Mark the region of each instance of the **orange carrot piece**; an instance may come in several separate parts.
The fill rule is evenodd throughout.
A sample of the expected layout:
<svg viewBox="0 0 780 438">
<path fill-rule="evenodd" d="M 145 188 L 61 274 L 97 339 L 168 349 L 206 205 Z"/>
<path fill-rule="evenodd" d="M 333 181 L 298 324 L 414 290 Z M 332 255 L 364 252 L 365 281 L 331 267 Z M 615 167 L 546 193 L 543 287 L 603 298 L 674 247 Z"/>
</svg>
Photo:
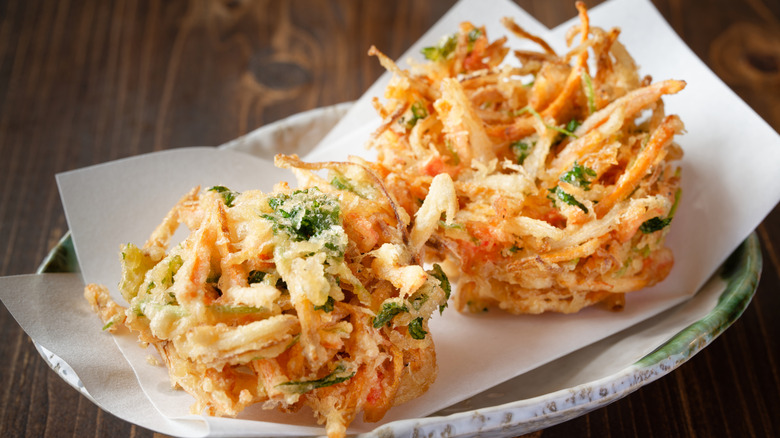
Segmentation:
<svg viewBox="0 0 780 438">
<path fill-rule="evenodd" d="M 677 115 L 671 115 L 666 117 L 660 126 L 654 131 L 645 147 L 639 154 L 631 167 L 620 177 L 613 191 L 599 202 L 594 208 L 597 217 L 601 217 L 606 213 L 618 202 L 628 197 L 646 174 L 658 155 L 672 140 L 675 134 L 679 132 L 683 129 L 683 124 Z"/>
</svg>

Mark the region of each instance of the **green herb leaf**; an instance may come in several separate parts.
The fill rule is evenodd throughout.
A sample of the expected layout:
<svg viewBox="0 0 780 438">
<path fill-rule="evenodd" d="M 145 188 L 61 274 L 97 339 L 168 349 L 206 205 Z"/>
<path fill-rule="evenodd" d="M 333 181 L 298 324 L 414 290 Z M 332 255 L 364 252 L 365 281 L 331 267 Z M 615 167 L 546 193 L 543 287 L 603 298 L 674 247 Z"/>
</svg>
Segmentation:
<svg viewBox="0 0 780 438">
<path fill-rule="evenodd" d="M 341 362 L 339 365 L 328 375 L 320 379 L 305 381 L 291 381 L 282 383 L 276 386 L 288 392 L 299 394 L 305 393 L 315 389 L 334 385 L 348 380 L 354 376 L 355 372 L 347 374 L 346 372 L 346 368 Z"/>
<path fill-rule="evenodd" d="M 321 310 L 327 313 L 333 311 L 334 305 L 334 299 L 331 297 L 329 295 L 326 301 L 323 305 L 318 306 L 314 306 L 315 311 L 316 310 Z"/>
<path fill-rule="evenodd" d="M 457 45 L 457 36 L 454 34 L 441 41 L 437 46 L 424 47 L 421 52 L 425 58 L 431 61 L 438 62 L 446 60 L 454 51 Z"/>
<path fill-rule="evenodd" d="M 481 30 L 477 28 L 475 28 L 468 32 L 468 51 L 469 53 L 473 50 L 474 44 L 481 36 L 482 34 Z"/>
<path fill-rule="evenodd" d="M 588 177 L 593 178 L 597 176 L 596 172 L 592 169 L 581 165 L 575 161 L 572 169 L 565 173 L 560 178 L 560 180 L 568 183 L 577 187 L 583 188 L 586 191 L 590 190 L 591 181 L 588 180 Z"/>
<path fill-rule="evenodd" d="M 649 234 L 662 229 L 669 225 L 673 217 L 662 218 L 657 216 L 647 220 L 640 225 L 639 230 L 645 234 Z"/>
<path fill-rule="evenodd" d="M 412 320 L 408 325 L 408 331 L 412 338 L 419 340 L 424 339 L 427 332 L 423 328 L 423 317 L 419 317 Z"/>
<path fill-rule="evenodd" d="M 273 222 L 274 231 L 285 231 L 293 240 L 300 241 L 307 240 L 339 224 L 340 207 L 336 198 L 321 192 L 316 187 L 303 190 L 297 190 L 290 194 L 282 194 L 276 197 L 269 198 L 268 203 L 273 210 L 275 214 L 265 214 L 261 217 Z"/>
<path fill-rule="evenodd" d="M 560 186 L 556 186 L 556 187 L 549 189 L 550 194 L 548 194 L 548 198 L 552 200 L 555 205 L 556 199 L 561 201 L 567 204 L 580 208 L 583 212 L 587 214 L 588 210 L 586 206 L 578 201 L 576 199 L 573 195 L 567 193 L 560 188 Z"/>
<path fill-rule="evenodd" d="M 345 248 L 334 243 L 330 242 L 326 242 L 324 245 L 325 248 L 335 253 L 336 254 L 332 254 L 337 258 L 340 258 L 344 256 Z"/>
<path fill-rule="evenodd" d="M 668 216 L 664 218 L 657 216 L 647 220 L 640 225 L 639 230 L 646 235 L 662 229 L 669 225 L 671 222 L 678 207 L 682 189 L 678 189 L 675 193 L 675 199 Z"/>
<path fill-rule="evenodd" d="M 232 207 L 236 196 L 240 194 L 239 192 L 235 192 L 223 186 L 214 186 L 208 189 L 210 191 L 214 191 L 222 195 L 223 201 L 227 207 Z"/>
<path fill-rule="evenodd" d="M 396 315 L 402 312 L 408 312 L 408 308 L 404 305 L 400 305 L 395 302 L 387 302 L 383 304 L 382 308 L 379 313 L 375 317 L 373 321 L 373 328 L 380 328 L 385 325 L 389 323 Z"/>
</svg>

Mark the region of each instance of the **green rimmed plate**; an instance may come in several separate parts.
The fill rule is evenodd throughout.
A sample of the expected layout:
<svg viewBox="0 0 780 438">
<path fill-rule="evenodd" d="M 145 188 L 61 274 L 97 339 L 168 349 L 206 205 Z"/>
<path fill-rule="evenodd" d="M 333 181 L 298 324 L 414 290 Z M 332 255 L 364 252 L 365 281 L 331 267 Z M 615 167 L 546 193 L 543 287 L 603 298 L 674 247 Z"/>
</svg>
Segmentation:
<svg viewBox="0 0 780 438">
<path fill-rule="evenodd" d="M 427 417 L 397 421 L 379 427 L 366 436 L 421 435 L 446 433 L 450 436 L 466 436 L 478 433 L 482 436 L 510 436 L 525 433 L 565 421 L 612 402 L 667 374 L 704 348 L 739 317 L 752 299 L 761 271 L 761 252 L 757 236 L 753 233 L 731 256 L 721 269 L 700 292 L 691 299 L 651 319 L 497 386 Z M 300 114 L 262 128 L 221 147 L 234 149 L 268 158 L 281 151 L 305 154 L 306 148 L 314 145 L 345 113 L 350 104 L 343 104 Z M 66 234 L 41 265 L 39 272 L 74 272 L 79 269 L 70 235 Z M 48 351 L 38 348 L 42 355 L 66 381 L 87 395 L 78 378 L 68 366 Z"/>
</svg>

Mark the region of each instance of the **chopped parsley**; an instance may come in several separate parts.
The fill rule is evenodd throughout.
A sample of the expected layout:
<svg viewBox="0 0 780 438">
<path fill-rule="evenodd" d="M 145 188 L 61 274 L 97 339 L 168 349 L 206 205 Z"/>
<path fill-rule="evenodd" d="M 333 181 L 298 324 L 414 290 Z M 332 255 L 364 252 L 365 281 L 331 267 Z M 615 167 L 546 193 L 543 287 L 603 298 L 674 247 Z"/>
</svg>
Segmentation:
<svg viewBox="0 0 780 438">
<path fill-rule="evenodd" d="M 289 194 L 283 194 L 268 199 L 268 204 L 273 210 L 275 214 L 264 214 L 262 217 L 272 222 L 274 231 L 283 231 L 296 241 L 310 240 L 311 238 L 321 234 L 335 226 L 339 225 L 340 207 L 336 198 L 321 192 L 315 187 L 303 190 L 297 190 Z"/>
<path fill-rule="evenodd" d="M 375 317 L 373 321 L 373 328 L 380 328 L 385 325 L 389 323 L 397 314 L 404 312 L 408 312 L 408 308 L 404 305 L 400 305 L 395 302 L 387 302 L 383 304 L 382 308 L 379 313 Z"/>
<path fill-rule="evenodd" d="M 590 190 L 591 181 L 589 181 L 588 177 L 593 178 L 597 176 L 596 172 L 592 169 L 581 165 L 575 161 L 572 169 L 565 173 L 560 178 L 560 180 L 568 183 L 574 186 L 579 187 L 586 191 Z"/>
<path fill-rule="evenodd" d="M 547 197 L 552 200 L 554 205 L 557 199 L 567 204 L 580 208 L 583 212 L 587 214 L 588 210 L 586 206 L 578 201 L 574 196 L 566 192 L 559 187 L 561 186 L 555 186 L 554 188 L 548 189 L 549 193 Z"/>
<path fill-rule="evenodd" d="M 455 34 L 445 37 L 437 46 L 432 46 L 426 47 L 421 50 L 422 55 L 428 60 L 436 62 L 443 61 L 450 57 L 454 51 L 457 45 L 457 38 Z"/>
<path fill-rule="evenodd" d="M 424 330 L 422 325 L 423 321 L 423 317 L 419 317 L 412 320 L 408 325 L 408 331 L 412 338 L 419 340 L 424 339 L 427 333 L 428 332 Z"/>
<path fill-rule="evenodd" d="M 236 196 L 240 194 L 239 192 L 235 192 L 223 186 L 214 186 L 210 188 L 209 187 L 208 191 L 214 191 L 222 195 L 223 201 L 227 207 L 232 207 Z"/>
<path fill-rule="evenodd" d="M 343 256 L 343 249 L 338 246 L 337 244 L 330 242 L 325 242 L 324 247 L 332 251 L 337 253 L 337 256 Z"/>
<path fill-rule="evenodd" d="M 355 372 L 347 373 L 347 370 L 343 363 L 339 363 L 331 373 L 320 379 L 304 381 L 290 381 L 279 384 L 277 387 L 282 387 L 286 391 L 298 394 L 302 394 L 315 389 L 334 385 L 345 381 L 351 378 L 355 375 Z"/>
</svg>

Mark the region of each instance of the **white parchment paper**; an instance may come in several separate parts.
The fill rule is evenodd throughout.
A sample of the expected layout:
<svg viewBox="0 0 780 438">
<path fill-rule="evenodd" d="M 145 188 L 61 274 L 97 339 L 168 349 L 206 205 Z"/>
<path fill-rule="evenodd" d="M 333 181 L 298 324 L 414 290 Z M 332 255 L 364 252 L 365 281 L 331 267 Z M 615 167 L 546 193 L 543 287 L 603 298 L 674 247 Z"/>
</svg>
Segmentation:
<svg viewBox="0 0 780 438">
<path fill-rule="evenodd" d="M 589 308 L 575 315 L 512 316 L 496 311 L 480 315 L 461 315 L 451 309 L 432 320 L 431 331 L 437 346 L 439 377 L 421 398 L 391 409 L 380 425 L 397 419 L 422 417 L 643 321 L 691 297 L 738 244 L 758 225 L 780 198 L 780 180 L 776 176 L 780 161 L 780 136 L 731 91 L 683 43 L 647 0 L 612 0 L 590 11 L 591 26 L 622 28 L 621 39 L 646 74 L 657 80 L 682 78 L 689 86 L 678 95 L 665 97 L 667 113 L 679 113 L 689 132 L 677 140 L 683 146 L 683 197 L 668 239 L 677 261 L 668 279 L 653 288 L 629 294 L 625 311 L 614 313 Z M 294 181 L 290 173 L 274 168 L 270 162 L 237 152 L 210 148 L 186 148 L 141 156 L 57 175 L 58 182 L 84 281 L 106 284 L 114 290 L 121 273 L 117 254 L 120 243 L 143 243 L 171 206 L 193 186 L 225 185 L 239 191 L 250 189 L 269 190 L 278 180 Z M 126 419 L 165 433 L 190 436 L 213 435 L 306 435 L 322 433 L 307 410 L 291 416 L 252 407 L 236 420 L 190 416 L 188 409 L 193 400 L 184 392 L 170 390 L 166 369 L 150 365 L 145 358 L 153 352 L 140 349 L 129 335 L 112 338 L 128 363 L 116 364 L 123 374 L 132 369 L 139 385 L 132 388 L 113 388 L 104 370 L 80 364 L 74 367 L 90 393 L 101 394 L 96 401 L 110 411 L 131 410 Z M 17 303 L 12 310 L 33 339 L 45 332 L 46 348 L 72 358 L 74 354 L 99 354 L 109 336 L 100 332 L 100 323 L 95 316 L 91 327 L 84 327 L 86 306 L 77 299 L 64 300 L 64 308 L 52 309 L 45 299 L 32 306 Z M 549 31 L 515 5 L 505 0 L 462 0 L 402 56 L 420 59 L 419 48 L 435 44 L 465 19 L 486 27 L 490 40 L 509 33 L 498 24 L 501 17 L 510 16 L 528 30 L 546 39 L 562 53 L 564 33 L 573 21 Z M 362 145 L 380 121 L 369 104 L 372 96 L 381 96 L 387 75 L 370 88 L 329 135 L 305 158 L 312 160 L 343 158 L 350 154 L 372 158 Z M 54 294 L 82 294 L 72 276 L 62 288 L 51 277 L 12 284 Z M 79 336 L 55 336 L 71 313 L 79 322 Z M 150 403 L 110 403 L 113 397 L 124 397 L 123 390 L 135 397 L 143 393 Z M 377 426 L 355 421 L 349 432 L 369 431 Z M 510 46 L 517 46 L 518 40 L 510 35 Z M 29 323 L 32 311 L 39 315 Z M 3 290 L 3 302 L 10 296 Z"/>
</svg>

